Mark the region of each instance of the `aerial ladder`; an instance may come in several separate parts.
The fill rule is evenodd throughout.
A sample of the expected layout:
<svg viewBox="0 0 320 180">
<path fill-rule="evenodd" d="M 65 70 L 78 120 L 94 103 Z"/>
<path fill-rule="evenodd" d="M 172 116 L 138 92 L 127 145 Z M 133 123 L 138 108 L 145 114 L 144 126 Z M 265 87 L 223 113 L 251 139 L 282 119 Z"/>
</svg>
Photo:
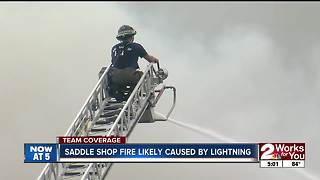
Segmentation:
<svg viewBox="0 0 320 180">
<path fill-rule="evenodd" d="M 167 78 L 168 74 L 166 70 L 160 68 L 158 63 L 156 69 L 154 63 L 150 63 L 145 70 L 139 81 L 126 101 L 120 102 L 109 95 L 108 90 L 109 84 L 108 77 L 108 73 L 111 67 L 106 68 L 100 75 L 99 80 L 87 99 L 79 112 L 64 136 L 122 136 L 128 138 L 133 130 L 137 123 L 152 123 L 156 121 L 164 121 L 168 119 L 175 106 L 176 100 L 176 89 L 172 86 L 166 86 L 163 81 Z M 113 163 L 109 162 L 105 162 L 101 163 L 47 163 L 37 180 L 52 180 L 75 179 L 88 180 L 105 179 L 112 166 Z M 173 100 L 172 105 L 168 113 L 165 115 L 155 112 L 154 108 L 165 90 L 172 90 L 173 94 Z"/>
</svg>

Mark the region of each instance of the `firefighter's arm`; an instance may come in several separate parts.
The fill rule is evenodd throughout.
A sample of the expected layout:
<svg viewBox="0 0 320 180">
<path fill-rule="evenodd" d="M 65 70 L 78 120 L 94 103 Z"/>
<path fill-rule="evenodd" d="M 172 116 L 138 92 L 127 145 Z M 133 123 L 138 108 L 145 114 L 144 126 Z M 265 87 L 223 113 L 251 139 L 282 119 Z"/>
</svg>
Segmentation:
<svg viewBox="0 0 320 180">
<path fill-rule="evenodd" d="M 147 53 L 144 57 L 148 62 L 153 63 L 158 63 L 159 61 L 157 58 L 148 54 Z"/>
</svg>

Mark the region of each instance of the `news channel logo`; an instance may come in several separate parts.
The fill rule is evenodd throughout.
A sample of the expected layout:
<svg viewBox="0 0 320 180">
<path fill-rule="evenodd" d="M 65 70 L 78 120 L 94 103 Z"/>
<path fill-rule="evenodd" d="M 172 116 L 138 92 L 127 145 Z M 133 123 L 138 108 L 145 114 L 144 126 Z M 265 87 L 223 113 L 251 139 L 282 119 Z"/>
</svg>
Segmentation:
<svg viewBox="0 0 320 180">
<path fill-rule="evenodd" d="M 305 143 L 260 143 L 259 146 L 259 156 L 260 160 L 305 160 Z"/>
</svg>

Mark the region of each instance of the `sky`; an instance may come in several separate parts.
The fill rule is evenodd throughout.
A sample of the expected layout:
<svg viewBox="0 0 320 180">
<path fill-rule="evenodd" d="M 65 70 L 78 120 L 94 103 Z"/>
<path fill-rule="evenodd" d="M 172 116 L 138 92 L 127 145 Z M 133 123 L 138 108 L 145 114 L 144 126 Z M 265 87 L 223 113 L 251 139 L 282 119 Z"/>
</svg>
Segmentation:
<svg viewBox="0 0 320 180">
<path fill-rule="evenodd" d="M 319 159 L 320 99 L 320 24 L 316 22 L 320 14 L 320 3 L 288 3 L 284 2 L 252 3 L 245 2 L 237 3 L 214 2 L 150 3 L 145 2 L 117 3 L 43 3 L 34 2 L 30 3 L 0 3 L 0 47 L 2 51 L 0 55 L 0 95 L 2 103 L 0 110 L 2 117 L 2 158 L 0 179 L 35 179 L 40 173 L 45 164 L 23 164 L 23 143 L 54 142 L 56 136 L 64 134 L 78 112 L 97 81 L 99 69 L 110 64 L 110 48 L 117 42 L 115 36 L 120 24 L 130 24 L 138 31 L 135 40 L 143 45 L 148 53 L 159 58 L 161 66 L 169 70 L 169 76 L 165 83 L 177 87 L 177 105 L 172 115 L 173 119 L 202 127 L 239 142 L 306 142 L 306 168 L 302 170 L 282 169 L 259 169 L 258 164 L 229 164 L 173 163 L 149 164 L 125 163 L 115 164 L 109 177 L 111 179 L 141 178 L 166 179 L 234 179 L 280 179 L 284 178 L 301 179 L 319 179 Z M 166 122 L 159 122 L 152 124 L 139 124 L 129 139 L 130 142 L 221 142 Z M 172 99 L 168 95 L 161 99 L 158 110 L 165 113 Z M 145 67 L 146 61 L 140 60 L 141 67 Z"/>
</svg>

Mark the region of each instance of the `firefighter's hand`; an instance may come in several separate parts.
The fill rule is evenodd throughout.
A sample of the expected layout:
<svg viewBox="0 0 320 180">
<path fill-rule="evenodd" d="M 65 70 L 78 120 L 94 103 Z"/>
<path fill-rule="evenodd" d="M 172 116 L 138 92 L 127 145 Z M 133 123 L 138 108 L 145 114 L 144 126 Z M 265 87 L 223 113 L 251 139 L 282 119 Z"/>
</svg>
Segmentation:
<svg viewBox="0 0 320 180">
<path fill-rule="evenodd" d="M 159 63 L 159 60 L 158 59 L 154 57 L 154 63 Z"/>
</svg>

